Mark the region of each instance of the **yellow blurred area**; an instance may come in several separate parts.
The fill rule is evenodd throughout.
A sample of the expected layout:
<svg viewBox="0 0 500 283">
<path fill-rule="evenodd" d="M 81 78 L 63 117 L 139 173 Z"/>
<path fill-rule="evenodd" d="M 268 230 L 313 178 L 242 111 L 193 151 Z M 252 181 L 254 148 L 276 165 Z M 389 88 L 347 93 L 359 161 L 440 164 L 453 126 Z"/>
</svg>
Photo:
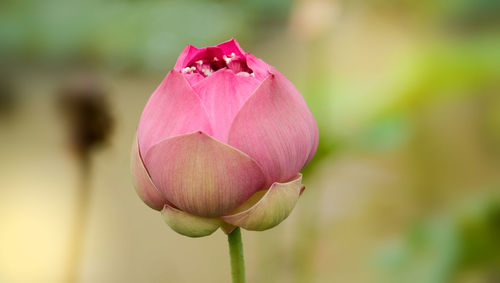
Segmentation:
<svg viewBox="0 0 500 283">
<path fill-rule="evenodd" d="M 264 232 L 243 231 L 248 282 L 500 282 L 500 4 L 494 0 L 419 1 L 369 0 L 306 0 L 116 1 L 6 0 L 0 4 L 0 152 L 3 161 L 0 165 L 0 282 L 67 282 L 73 226 L 82 230 L 81 254 L 76 271 L 76 282 L 230 282 L 229 260 L 225 233 L 218 231 L 206 238 L 192 239 L 177 234 L 164 223 L 159 214 L 142 203 L 134 191 L 129 171 L 130 148 L 141 112 L 147 100 L 187 43 L 202 47 L 236 37 L 243 48 L 275 66 L 300 89 L 317 120 L 320 131 L 320 144 L 314 160 L 302 171 L 306 188 L 293 213 L 280 226 Z M 70 140 L 76 127 L 61 98 L 79 91 L 95 93 L 99 110 L 110 114 L 112 126 L 94 136 Z M 77 224 L 83 164 L 78 153 L 86 152 L 88 144 L 100 138 L 104 141 L 88 150 L 90 157 L 86 190 L 89 195 L 87 220 Z M 101 112 L 89 112 L 87 122 Z"/>
</svg>

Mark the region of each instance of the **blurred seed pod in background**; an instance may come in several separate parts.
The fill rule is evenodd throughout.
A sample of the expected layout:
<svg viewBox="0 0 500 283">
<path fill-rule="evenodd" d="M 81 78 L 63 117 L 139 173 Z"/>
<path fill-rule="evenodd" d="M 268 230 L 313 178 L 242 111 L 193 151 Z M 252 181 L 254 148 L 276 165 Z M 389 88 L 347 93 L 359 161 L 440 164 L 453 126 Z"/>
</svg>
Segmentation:
<svg viewBox="0 0 500 283">
<path fill-rule="evenodd" d="M 110 109 L 106 90 L 100 79 L 95 75 L 86 73 L 76 75 L 67 81 L 59 91 L 58 96 L 58 105 L 65 119 L 70 137 L 72 148 L 78 156 L 82 157 L 87 155 L 94 149 L 104 145 L 109 141 L 113 128 L 113 121 Z"/>
</svg>

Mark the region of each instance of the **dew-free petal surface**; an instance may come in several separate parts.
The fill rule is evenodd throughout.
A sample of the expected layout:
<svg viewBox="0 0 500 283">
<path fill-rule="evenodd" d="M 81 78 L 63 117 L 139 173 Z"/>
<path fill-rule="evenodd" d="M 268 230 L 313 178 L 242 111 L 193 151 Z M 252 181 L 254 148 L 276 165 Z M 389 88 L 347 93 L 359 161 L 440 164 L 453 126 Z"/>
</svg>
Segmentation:
<svg viewBox="0 0 500 283">
<path fill-rule="evenodd" d="M 270 75 L 270 70 L 271 72 L 272 67 L 265 62 L 259 58 L 250 53 L 247 53 L 245 57 L 246 57 L 246 62 L 248 66 L 251 70 L 253 70 L 255 78 L 260 81 L 263 81 L 266 77 Z"/>
<path fill-rule="evenodd" d="M 144 158 L 144 162 L 149 170 L 152 180 L 160 192 L 179 209 L 195 215 L 207 217 L 216 217 L 234 209 L 241 204 L 257 191 L 262 189 L 265 185 L 265 178 L 260 168 L 255 161 L 240 151 L 216 140 L 202 132 L 196 132 L 170 138 L 152 147 Z"/>
<path fill-rule="evenodd" d="M 169 137 L 200 130 L 210 134 L 212 130 L 205 110 L 202 105 L 201 101 L 191 88 L 185 78 L 179 73 L 172 69 L 167 75 L 148 101 L 141 116 L 138 128 L 138 141 L 141 153 L 144 157 L 151 147 Z"/>
<path fill-rule="evenodd" d="M 234 214 L 221 216 L 221 219 L 230 224 L 241 227 L 248 230 L 260 231 L 269 229 L 277 225 L 289 216 L 299 198 L 304 186 L 302 184 L 302 175 L 299 174 L 294 180 L 286 183 L 273 183 L 267 192 L 254 204 L 249 208 Z M 253 200 L 249 200 L 249 202 L 253 202 Z M 241 206 L 247 206 L 246 204 Z"/>
<path fill-rule="evenodd" d="M 246 76 L 238 75 L 228 69 L 222 69 L 200 81 L 196 84 L 192 86 L 194 91 L 198 94 L 206 110 L 212 126 L 212 136 L 225 143 L 232 122 L 241 107 L 260 84 L 258 80 L 251 76 Z"/>
<path fill-rule="evenodd" d="M 314 118 L 298 90 L 281 74 L 277 70 L 273 70 L 273 74 L 267 77 L 255 92 L 242 107 L 232 123 L 228 138 L 228 144 L 244 152 L 260 164 L 270 183 L 276 181 L 282 182 L 293 178 L 309 161 L 315 153 L 318 142 L 318 129 Z"/>
</svg>

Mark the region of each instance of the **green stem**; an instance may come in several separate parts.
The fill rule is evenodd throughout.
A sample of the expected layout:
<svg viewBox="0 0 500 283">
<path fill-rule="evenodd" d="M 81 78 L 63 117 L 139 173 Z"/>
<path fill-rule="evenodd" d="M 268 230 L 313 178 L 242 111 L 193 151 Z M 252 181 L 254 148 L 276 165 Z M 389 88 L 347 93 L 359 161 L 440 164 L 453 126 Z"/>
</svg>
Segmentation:
<svg viewBox="0 0 500 283">
<path fill-rule="evenodd" d="M 244 263 L 243 248 L 240 228 L 236 227 L 228 236 L 228 240 L 230 256 L 231 265 L 232 283 L 245 283 L 245 270 Z"/>
</svg>

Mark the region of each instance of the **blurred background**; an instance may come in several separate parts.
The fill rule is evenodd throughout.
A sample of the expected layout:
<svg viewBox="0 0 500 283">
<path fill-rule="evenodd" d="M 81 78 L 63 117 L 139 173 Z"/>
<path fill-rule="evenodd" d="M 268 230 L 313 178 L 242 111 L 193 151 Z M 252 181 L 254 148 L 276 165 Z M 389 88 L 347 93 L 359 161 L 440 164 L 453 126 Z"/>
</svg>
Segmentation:
<svg viewBox="0 0 500 283">
<path fill-rule="evenodd" d="M 3 0 L 0 4 L 0 155 L 3 161 L 0 165 L 0 282 L 230 282 L 228 251 L 225 234 L 219 230 L 209 237 L 193 239 L 178 235 L 164 224 L 159 214 L 142 203 L 135 193 L 129 172 L 130 147 L 142 108 L 187 43 L 203 48 L 236 37 L 243 48 L 277 67 L 301 90 L 320 127 L 320 145 L 314 160 L 303 170 L 306 189 L 291 216 L 276 228 L 263 232 L 243 232 L 248 282 L 500 282 L 500 2 L 495 0 L 253 0 L 174 1 L 94 0 Z"/>
</svg>

